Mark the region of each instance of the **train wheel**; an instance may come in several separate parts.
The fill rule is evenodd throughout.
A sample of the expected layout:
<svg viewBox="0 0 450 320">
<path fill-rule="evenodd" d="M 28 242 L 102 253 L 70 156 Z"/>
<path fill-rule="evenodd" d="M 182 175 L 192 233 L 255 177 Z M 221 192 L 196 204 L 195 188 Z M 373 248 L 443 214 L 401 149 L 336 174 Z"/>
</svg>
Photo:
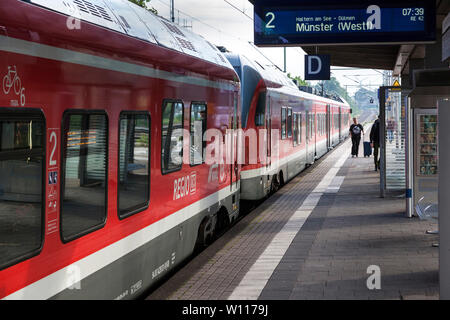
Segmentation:
<svg viewBox="0 0 450 320">
<path fill-rule="evenodd" d="M 275 174 L 272 178 L 271 185 L 271 193 L 275 193 L 279 189 L 280 185 L 278 178 L 277 174 L 276 176 Z"/>
<path fill-rule="evenodd" d="M 280 171 L 279 176 L 279 181 L 280 181 L 279 185 L 280 187 L 284 186 L 285 182 L 284 180 L 283 173 L 284 172 Z"/>
<path fill-rule="evenodd" d="M 229 227 L 231 223 L 227 211 L 223 206 L 219 211 L 217 215 L 217 220 L 216 231 L 215 235 L 218 236 L 219 236 Z"/>
<path fill-rule="evenodd" d="M 197 239 L 196 244 L 196 248 L 197 246 L 199 250 L 209 245 L 213 239 L 214 231 L 216 223 L 216 218 L 214 217 L 205 217 L 199 227 Z"/>
</svg>

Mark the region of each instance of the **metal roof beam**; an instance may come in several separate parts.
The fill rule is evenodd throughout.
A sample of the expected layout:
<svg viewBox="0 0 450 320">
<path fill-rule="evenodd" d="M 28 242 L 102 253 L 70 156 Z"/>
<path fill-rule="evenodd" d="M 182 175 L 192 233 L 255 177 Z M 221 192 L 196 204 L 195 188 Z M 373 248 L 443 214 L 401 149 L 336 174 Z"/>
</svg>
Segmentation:
<svg viewBox="0 0 450 320">
<path fill-rule="evenodd" d="M 401 45 L 398 53 L 397 56 L 396 62 L 393 71 L 393 76 L 399 76 L 404 68 L 406 63 L 409 58 L 415 47 L 415 45 Z"/>
</svg>

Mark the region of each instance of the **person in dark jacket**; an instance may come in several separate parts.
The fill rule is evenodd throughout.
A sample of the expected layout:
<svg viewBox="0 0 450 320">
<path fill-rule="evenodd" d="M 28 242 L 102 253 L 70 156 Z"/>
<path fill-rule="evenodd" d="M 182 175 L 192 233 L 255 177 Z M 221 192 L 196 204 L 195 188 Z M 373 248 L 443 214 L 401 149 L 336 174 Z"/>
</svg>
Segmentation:
<svg viewBox="0 0 450 320">
<path fill-rule="evenodd" d="M 350 127 L 349 131 L 351 136 L 352 142 L 352 157 L 358 157 L 360 140 L 361 140 L 361 133 L 365 134 L 364 133 L 364 129 L 362 125 L 358 123 L 356 118 L 353 118 L 353 122 L 354 122 Z"/>
<path fill-rule="evenodd" d="M 380 118 L 378 115 L 378 118 L 377 118 L 372 126 L 370 134 L 370 143 L 374 150 L 374 157 L 375 171 L 377 171 L 380 167 L 380 162 L 378 158 L 380 145 Z"/>
</svg>

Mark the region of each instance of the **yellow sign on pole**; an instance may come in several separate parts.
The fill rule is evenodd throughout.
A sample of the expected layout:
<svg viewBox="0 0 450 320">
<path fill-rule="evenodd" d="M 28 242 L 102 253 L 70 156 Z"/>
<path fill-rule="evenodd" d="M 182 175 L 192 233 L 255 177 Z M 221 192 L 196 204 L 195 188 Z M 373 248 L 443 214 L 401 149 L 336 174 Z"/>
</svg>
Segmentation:
<svg viewBox="0 0 450 320">
<path fill-rule="evenodd" d="M 401 86 L 398 80 L 395 80 L 390 90 L 393 91 L 398 92 L 396 91 L 401 91 Z"/>
</svg>

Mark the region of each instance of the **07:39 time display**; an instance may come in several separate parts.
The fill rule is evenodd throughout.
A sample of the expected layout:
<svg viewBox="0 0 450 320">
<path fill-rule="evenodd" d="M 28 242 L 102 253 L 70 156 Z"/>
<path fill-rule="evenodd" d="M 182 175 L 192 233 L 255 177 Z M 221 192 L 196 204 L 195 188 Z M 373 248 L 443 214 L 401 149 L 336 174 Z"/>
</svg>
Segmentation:
<svg viewBox="0 0 450 320">
<path fill-rule="evenodd" d="M 423 16 L 425 12 L 425 9 L 423 8 L 403 8 L 402 11 L 402 15 L 405 16 Z"/>
</svg>

